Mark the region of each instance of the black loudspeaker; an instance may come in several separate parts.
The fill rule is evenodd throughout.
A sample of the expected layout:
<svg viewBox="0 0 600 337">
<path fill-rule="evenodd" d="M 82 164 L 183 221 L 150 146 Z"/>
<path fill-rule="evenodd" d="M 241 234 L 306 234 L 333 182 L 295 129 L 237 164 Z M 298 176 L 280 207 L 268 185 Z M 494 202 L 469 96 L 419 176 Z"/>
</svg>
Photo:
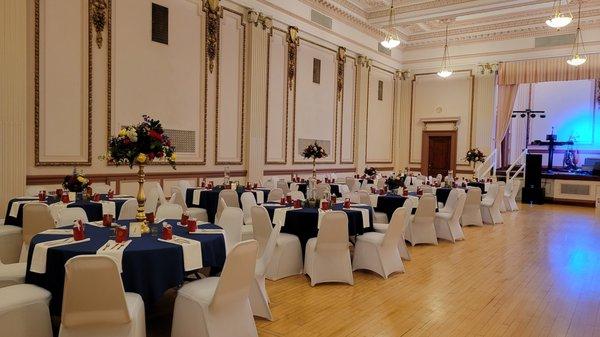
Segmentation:
<svg viewBox="0 0 600 337">
<path fill-rule="evenodd" d="M 542 155 L 538 154 L 527 154 L 526 157 L 525 180 L 525 184 L 524 188 L 535 189 L 541 189 L 541 184 L 542 162 Z"/>
<path fill-rule="evenodd" d="M 536 204 L 544 204 L 545 196 L 545 189 L 541 188 L 530 188 L 524 187 L 522 190 L 521 202 L 527 204 L 531 203 Z"/>
</svg>

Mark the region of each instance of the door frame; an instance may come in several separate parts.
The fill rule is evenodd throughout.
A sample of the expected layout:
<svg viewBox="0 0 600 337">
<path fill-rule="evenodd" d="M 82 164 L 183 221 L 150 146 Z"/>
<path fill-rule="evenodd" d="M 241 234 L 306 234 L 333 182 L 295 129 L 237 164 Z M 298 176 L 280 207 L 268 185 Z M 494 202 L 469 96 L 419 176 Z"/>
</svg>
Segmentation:
<svg viewBox="0 0 600 337">
<path fill-rule="evenodd" d="M 457 138 L 457 130 L 451 130 L 431 131 L 427 130 L 422 132 L 422 139 L 421 162 L 421 170 L 422 174 L 429 176 L 428 164 L 429 162 L 429 138 L 433 136 L 449 136 L 451 139 L 451 146 L 450 169 L 456 174 L 456 170 Z"/>
</svg>

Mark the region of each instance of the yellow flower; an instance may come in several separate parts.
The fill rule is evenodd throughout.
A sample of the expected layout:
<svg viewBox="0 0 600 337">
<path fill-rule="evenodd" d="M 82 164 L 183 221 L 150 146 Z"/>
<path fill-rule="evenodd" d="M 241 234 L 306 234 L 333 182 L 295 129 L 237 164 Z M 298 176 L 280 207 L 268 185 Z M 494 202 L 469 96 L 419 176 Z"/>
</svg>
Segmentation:
<svg viewBox="0 0 600 337">
<path fill-rule="evenodd" d="M 142 164 L 146 162 L 147 158 L 145 154 L 144 153 L 140 153 L 137 157 L 137 161 Z"/>
<path fill-rule="evenodd" d="M 174 151 L 171 155 L 171 157 L 170 157 L 172 161 L 175 161 L 176 159 L 176 155 Z"/>
<path fill-rule="evenodd" d="M 77 179 L 80 183 L 85 183 L 85 178 L 81 176 L 78 176 Z"/>
<path fill-rule="evenodd" d="M 120 129 L 120 130 L 118 134 L 118 136 L 122 136 L 121 137 L 126 135 L 127 132 L 125 128 L 124 128 Z"/>
</svg>

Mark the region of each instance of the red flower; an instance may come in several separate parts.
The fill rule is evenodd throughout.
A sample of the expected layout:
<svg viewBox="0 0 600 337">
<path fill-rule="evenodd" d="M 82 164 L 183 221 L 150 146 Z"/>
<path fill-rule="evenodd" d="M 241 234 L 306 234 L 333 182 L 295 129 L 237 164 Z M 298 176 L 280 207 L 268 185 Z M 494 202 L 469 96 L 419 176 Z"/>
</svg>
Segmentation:
<svg viewBox="0 0 600 337">
<path fill-rule="evenodd" d="M 153 130 L 150 130 L 148 133 L 148 134 L 150 137 L 155 139 L 159 141 L 162 141 L 162 135 L 159 133 Z"/>
</svg>

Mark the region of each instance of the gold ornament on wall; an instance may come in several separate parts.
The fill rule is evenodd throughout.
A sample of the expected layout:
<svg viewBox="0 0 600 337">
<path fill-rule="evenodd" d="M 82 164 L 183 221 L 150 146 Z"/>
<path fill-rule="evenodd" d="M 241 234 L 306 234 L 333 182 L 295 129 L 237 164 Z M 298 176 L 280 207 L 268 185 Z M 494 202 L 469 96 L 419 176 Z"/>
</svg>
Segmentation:
<svg viewBox="0 0 600 337">
<path fill-rule="evenodd" d="M 273 33 L 272 32 L 273 26 L 272 18 L 266 16 L 262 13 L 257 12 L 253 10 L 249 10 L 247 18 L 248 22 L 252 24 L 257 28 L 260 23 L 262 26 L 263 30 L 269 30 L 269 34 Z"/>
<path fill-rule="evenodd" d="M 102 48 L 103 39 L 102 34 L 103 33 L 107 18 L 106 11 L 107 13 L 107 4 L 106 0 L 90 0 L 89 4 L 90 8 L 90 14 L 91 22 L 95 28 L 96 36 L 96 43 L 98 48 Z"/>
<path fill-rule="evenodd" d="M 372 65 L 372 60 L 367 57 L 368 56 L 359 55 L 357 58 L 357 64 L 360 66 L 370 69 Z"/>
<path fill-rule="evenodd" d="M 206 53 L 209 63 L 209 71 L 213 73 L 215 61 L 219 46 L 220 24 L 220 20 L 222 17 L 222 9 L 218 0 L 205 0 L 203 8 L 206 13 Z"/>
<path fill-rule="evenodd" d="M 406 80 L 410 78 L 410 71 L 408 70 L 397 70 L 396 73 L 396 78 L 400 79 L 401 80 Z"/>
<path fill-rule="evenodd" d="M 346 58 L 346 48 L 342 46 L 338 47 L 337 60 L 337 100 L 339 101 L 342 97 L 342 95 L 344 87 L 344 77 Z"/>
<path fill-rule="evenodd" d="M 288 45 L 288 86 L 289 90 L 293 90 L 295 78 L 296 73 L 297 57 L 297 49 L 300 42 L 298 32 L 298 28 L 291 25 L 288 29 L 287 39 Z"/>
</svg>

